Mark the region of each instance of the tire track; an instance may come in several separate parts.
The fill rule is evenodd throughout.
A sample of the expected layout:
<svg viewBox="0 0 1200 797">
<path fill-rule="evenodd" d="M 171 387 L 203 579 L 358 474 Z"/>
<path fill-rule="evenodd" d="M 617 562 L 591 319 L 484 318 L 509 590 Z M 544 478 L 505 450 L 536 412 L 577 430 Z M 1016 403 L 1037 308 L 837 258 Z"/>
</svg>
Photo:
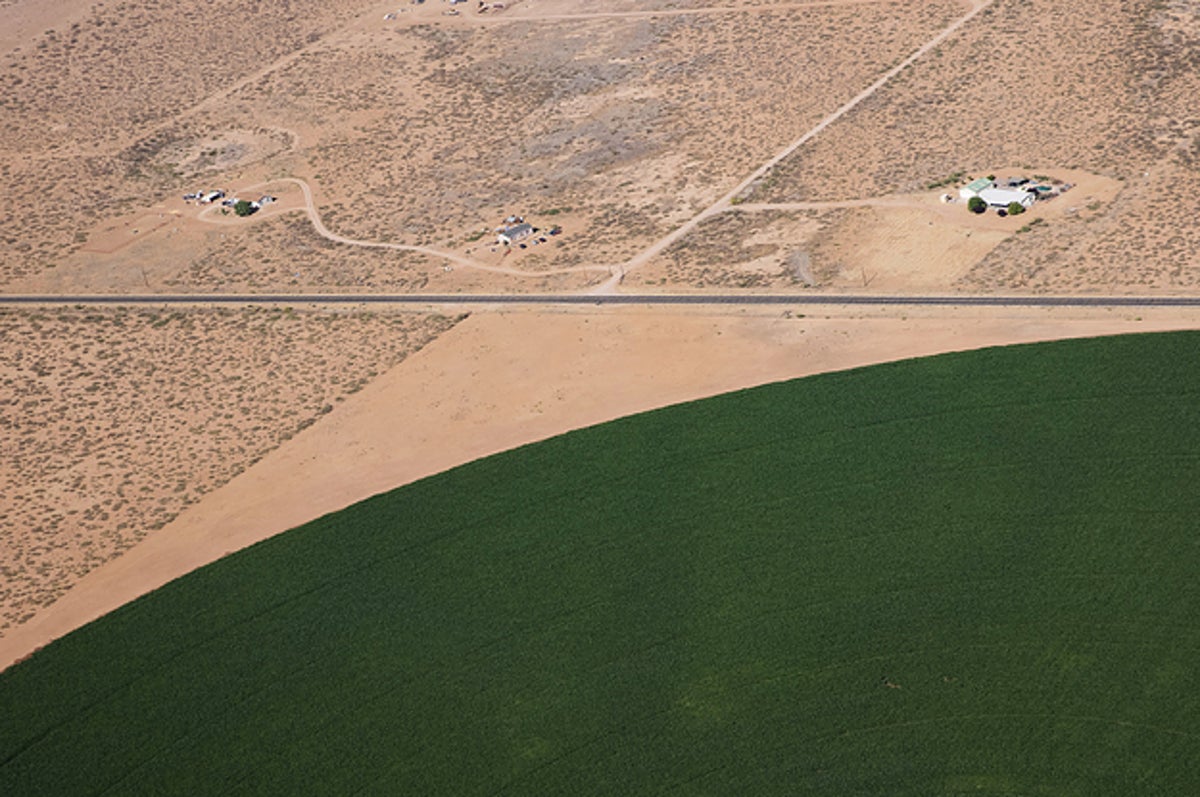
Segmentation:
<svg viewBox="0 0 1200 797">
<path fill-rule="evenodd" d="M 996 0 L 973 0 L 971 11 L 951 23 L 899 63 L 887 71 L 866 88 L 828 115 L 758 168 L 711 205 L 671 232 L 617 268 L 613 276 L 595 290 L 600 293 L 613 291 L 627 273 L 644 265 L 694 230 L 706 220 L 732 206 L 732 200 L 804 145 L 876 93 L 911 65 L 952 36 L 984 10 L 993 4 Z"/>
</svg>

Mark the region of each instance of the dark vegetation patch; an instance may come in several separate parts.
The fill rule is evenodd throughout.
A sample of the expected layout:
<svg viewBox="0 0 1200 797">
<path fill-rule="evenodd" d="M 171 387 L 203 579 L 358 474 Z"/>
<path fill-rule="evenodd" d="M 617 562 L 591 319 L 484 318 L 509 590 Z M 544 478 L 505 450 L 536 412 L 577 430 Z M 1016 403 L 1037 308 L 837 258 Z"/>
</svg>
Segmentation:
<svg viewBox="0 0 1200 797">
<path fill-rule="evenodd" d="M 562 794 L 719 793 L 788 794 L 1188 794 L 1200 790 L 1198 566 L 1195 520 L 1200 509 L 1200 372 L 1193 365 L 1200 334 L 1185 333 L 1056 343 L 943 356 L 779 384 L 629 418 L 474 463 L 352 507 L 204 568 L 62 640 L 0 677 L 0 791 L 6 794 L 214 793 L 230 786 L 253 793 Z"/>
</svg>

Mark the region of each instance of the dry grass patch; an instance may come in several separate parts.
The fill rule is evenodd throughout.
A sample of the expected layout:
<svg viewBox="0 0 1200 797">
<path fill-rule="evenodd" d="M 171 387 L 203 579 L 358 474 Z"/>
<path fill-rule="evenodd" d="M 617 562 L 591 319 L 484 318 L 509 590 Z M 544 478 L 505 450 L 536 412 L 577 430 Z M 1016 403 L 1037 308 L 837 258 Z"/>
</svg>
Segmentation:
<svg viewBox="0 0 1200 797">
<path fill-rule="evenodd" d="M 282 310 L 215 311 L 79 310 L 0 313 L 0 449 L 6 453 L 0 465 L 0 525 L 9 530 L 0 540 L 0 633 L 52 602 L 89 570 L 114 557 L 332 409 L 340 401 L 429 342 L 456 322 L 438 315 L 299 313 Z"/>
<path fill-rule="evenodd" d="M 659 257 L 625 277 L 624 284 L 631 287 L 680 286 L 699 289 L 714 288 L 737 289 L 779 289 L 813 287 L 824 282 L 812 249 L 825 229 L 845 213 L 841 210 L 771 211 L 752 213 L 726 212 L 707 219 L 694 231 L 669 248 Z"/>
<path fill-rule="evenodd" d="M 968 224 L 948 223 L 938 215 L 914 208 L 859 207 L 848 210 L 817 237 L 812 246 L 814 273 L 822 286 L 844 290 L 888 292 L 924 291 L 943 292 L 952 286 L 958 278 L 1011 234 L 1008 230 L 974 228 Z"/>
<path fill-rule="evenodd" d="M 1117 200 L 1100 208 L 1078 207 L 1088 223 L 1063 223 L 1005 243 L 958 283 L 973 290 L 1180 290 L 1196 285 L 1200 196 L 1182 188 L 1194 181 L 1200 123 L 1193 100 L 1200 92 L 1200 43 L 1193 4 L 1153 0 L 1053 3 L 1000 0 L 957 36 L 900 76 L 787 161 L 764 182 L 754 201 L 834 200 L 918 190 L 935 178 L 962 170 L 979 175 L 989 164 L 1056 164 L 1122 179 L 1128 188 Z"/>
<path fill-rule="evenodd" d="M 302 130 L 304 174 L 322 187 L 321 211 L 331 228 L 353 238 L 442 246 L 457 245 L 463 235 L 510 213 L 528 214 L 542 207 L 572 207 L 581 221 L 546 258 L 540 269 L 621 261 L 694 212 L 889 65 L 910 51 L 960 9 L 956 2 L 781 10 L 758 13 L 538 22 L 516 20 L 479 27 L 420 25 L 367 31 L 334 47 L 314 49 L 261 82 L 239 91 L 228 106 L 205 117 L 206 125 L 235 129 L 259 123 Z"/>
<path fill-rule="evenodd" d="M 76 246 L 75 236 L 100 218 L 121 215 L 180 175 L 153 156 L 174 138 L 190 136 L 186 128 L 164 135 L 180 115 L 278 59 L 312 44 L 371 4 L 358 0 L 301 0 L 265 4 L 247 0 L 218 0 L 201 8 L 185 0 L 169 0 L 159 3 L 125 2 L 95 5 L 85 18 L 61 29 L 48 30 L 31 46 L 0 57 L 0 184 L 20 187 L 23 202 L 0 207 L 0 285 L 37 273 L 60 262 Z"/>
</svg>

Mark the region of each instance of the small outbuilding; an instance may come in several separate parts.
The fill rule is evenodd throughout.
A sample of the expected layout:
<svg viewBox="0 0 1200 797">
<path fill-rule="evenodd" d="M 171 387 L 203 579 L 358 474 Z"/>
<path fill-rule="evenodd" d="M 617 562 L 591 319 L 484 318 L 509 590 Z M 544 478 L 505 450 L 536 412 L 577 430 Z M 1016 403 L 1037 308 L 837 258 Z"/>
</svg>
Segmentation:
<svg viewBox="0 0 1200 797">
<path fill-rule="evenodd" d="M 497 239 L 498 243 L 502 245 L 512 245 L 532 236 L 534 232 L 532 225 L 528 223 L 519 223 L 514 225 L 504 227 L 498 232 Z"/>
</svg>

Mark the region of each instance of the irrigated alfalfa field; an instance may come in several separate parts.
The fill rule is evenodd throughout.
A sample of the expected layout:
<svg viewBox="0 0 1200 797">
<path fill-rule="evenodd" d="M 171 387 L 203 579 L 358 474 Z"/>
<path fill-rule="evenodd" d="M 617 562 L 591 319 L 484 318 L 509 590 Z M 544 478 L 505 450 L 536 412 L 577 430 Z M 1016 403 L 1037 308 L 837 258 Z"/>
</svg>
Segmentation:
<svg viewBox="0 0 1200 797">
<path fill-rule="evenodd" d="M 1200 542 L 1195 529 L 1200 510 L 1200 371 L 1193 364 L 1200 333 L 1179 333 L 1067 342 L 948 355 L 783 383 L 622 420 L 467 465 L 348 509 L 224 559 L 73 634 L 0 676 L 0 794 L 920 794 L 1194 794 L 1200 792 Z"/>
</svg>

